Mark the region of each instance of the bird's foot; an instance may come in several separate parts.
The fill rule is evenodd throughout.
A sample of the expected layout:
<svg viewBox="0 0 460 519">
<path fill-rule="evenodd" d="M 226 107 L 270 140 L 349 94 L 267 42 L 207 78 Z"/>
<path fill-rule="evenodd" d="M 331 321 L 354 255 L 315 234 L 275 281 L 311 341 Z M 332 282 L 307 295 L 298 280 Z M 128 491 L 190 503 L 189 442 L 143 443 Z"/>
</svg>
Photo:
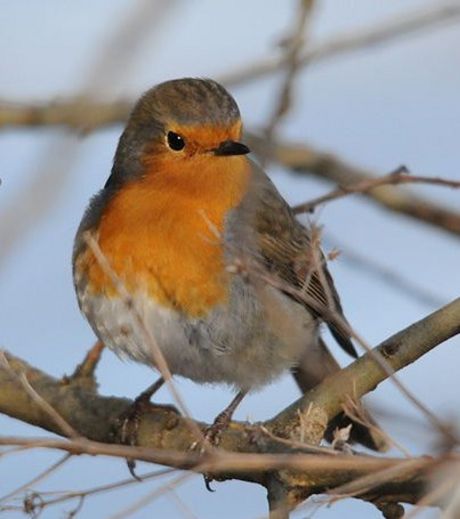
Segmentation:
<svg viewBox="0 0 460 519">
<path fill-rule="evenodd" d="M 138 445 L 138 435 L 140 422 L 143 415 L 147 412 L 151 405 L 150 400 L 154 393 L 165 383 L 162 377 L 153 384 L 139 395 L 127 409 L 118 417 L 116 427 L 120 443 L 125 445 L 134 446 Z M 135 479 L 140 480 L 135 471 L 136 461 L 131 458 L 126 458 L 127 465 L 131 474 Z"/>
<path fill-rule="evenodd" d="M 199 450 L 200 453 L 204 453 L 209 447 L 214 448 L 218 447 L 223 432 L 226 431 L 230 423 L 236 408 L 245 396 L 246 392 L 240 391 L 228 406 L 220 413 L 216 417 L 212 425 L 206 428 L 203 433 L 203 437 L 200 441 L 196 441 L 189 447 L 193 450 Z M 214 479 L 211 474 L 207 473 L 203 474 L 205 485 L 207 490 L 213 492 L 213 490 L 210 485 Z"/>
<path fill-rule="evenodd" d="M 204 432 L 204 441 L 213 447 L 218 447 L 220 442 L 222 433 L 226 431 L 231 421 L 232 414 L 227 407 L 225 410 L 218 414 L 213 423 L 213 424 L 206 428 Z"/>
<path fill-rule="evenodd" d="M 215 449 L 219 445 L 222 433 L 227 429 L 231 420 L 231 414 L 227 412 L 226 413 L 227 409 L 217 415 L 212 425 L 206 428 L 204 432 L 204 439 L 203 443 L 206 447 L 210 446 Z M 206 489 L 210 492 L 214 492 L 216 490 L 211 487 L 211 483 L 216 479 L 209 473 L 204 473 L 203 476 L 204 482 Z"/>
<path fill-rule="evenodd" d="M 221 435 L 227 428 L 231 420 L 231 416 L 224 415 L 225 411 L 217 416 L 213 423 L 203 431 L 203 438 L 192 443 L 189 450 L 199 451 L 200 455 L 206 453 L 209 449 L 218 447 Z M 206 489 L 211 492 L 215 491 L 211 486 L 212 481 L 215 479 L 210 473 L 203 473 L 203 476 Z"/>
</svg>

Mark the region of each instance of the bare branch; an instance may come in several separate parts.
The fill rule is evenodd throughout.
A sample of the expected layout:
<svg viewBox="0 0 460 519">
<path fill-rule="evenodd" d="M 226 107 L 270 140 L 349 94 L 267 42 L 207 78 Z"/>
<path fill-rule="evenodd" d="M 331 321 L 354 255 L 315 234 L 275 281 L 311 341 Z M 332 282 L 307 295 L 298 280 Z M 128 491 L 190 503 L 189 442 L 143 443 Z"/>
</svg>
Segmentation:
<svg viewBox="0 0 460 519">
<path fill-rule="evenodd" d="M 38 221 L 46 216 L 59 199 L 59 195 L 71 176 L 74 163 L 79 153 L 79 141 L 74 136 L 60 135 L 44 147 L 40 157 L 36 159 L 37 166 L 27 186 L 3 208 L 0 217 L 0 235 L 3 241 L 0 251 L 0 267 L 21 237 L 31 230 Z M 135 49 L 139 47 L 150 32 L 147 28 L 153 29 L 154 21 L 161 21 L 161 14 L 165 13 L 176 2 L 154 2 L 150 0 L 139 0 L 127 10 L 127 16 L 122 18 L 121 22 L 113 26 L 107 42 L 95 56 L 94 64 L 88 68 L 79 93 L 75 101 L 77 112 L 82 109 L 82 103 L 85 98 L 97 96 L 101 91 L 106 96 L 115 80 L 119 78 L 119 70 L 123 69 L 126 74 Z M 11 106 L 6 105 L 7 113 L 11 113 Z M 88 119 L 83 127 L 88 129 Z M 169 6 L 162 9 L 163 5 Z M 19 206 L 22 210 L 18 211 Z"/>
<path fill-rule="evenodd" d="M 340 412 L 348 397 L 358 398 L 371 391 L 380 383 L 389 377 L 388 373 L 376 359 L 376 355 L 382 357 L 385 361 L 395 372 L 410 364 L 435 347 L 460 332 L 460 298 L 442 308 L 394 335 L 369 352 L 364 355 L 342 370 L 324 381 L 272 419 L 271 424 L 277 434 L 283 436 L 294 427 L 299 427 L 299 409 L 306 413 L 312 413 L 312 407 L 321 409 L 322 419 L 326 418 L 326 422 Z"/>
<path fill-rule="evenodd" d="M 75 129 L 90 128 L 113 124 L 125 121 L 129 114 L 131 106 L 131 102 L 123 102 L 106 104 L 88 100 L 84 101 L 71 99 L 64 102 L 39 105 L 33 105 L 11 108 L 0 105 L 0 125 L 64 125 Z M 283 166 L 296 173 L 313 175 L 323 179 L 332 181 L 341 186 L 341 192 L 349 187 L 375 181 L 376 177 L 367 171 L 349 164 L 329 154 L 304 145 L 276 141 L 268 151 L 265 140 L 254 134 L 248 133 L 246 137 L 252 149 L 261 156 L 269 156 Z M 383 185 L 361 193 L 389 210 L 408 216 L 455 235 L 460 235 L 460 213 L 446 208 L 431 201 L 397 189 L 389 185 Z M 4 236 L 11 236 L 12 240 L 23 232 L 15 227 L 13 233 L 6 217 L 5 222 Z M 454 186 L 451 182 L 435 177 L 413 177 L 408 178 L 429 178 L 432 183 Z"/>
<path fill-rule="evenodd" d="M 323 239 L 330 247 L 334 247 L 333 252 L 334 256 L 340 254 L 340 258 L 354 268 L 359 270 L 360 275 L 367 271 L 371 275 L 378 277 L 394 289 L 407 296 L 408 296 L 432 309 L 440 307 L 446 302 L 432 291 L 424 287 L 420 284 L 408 279 L 396 270 L 377 261 L 356 250 L 353 250 L 342 242 L 328 232 L 323 233 Z"/>
<path fill-rule="evenodd" d="M 131 505 L 119 511 L 112 515 L 110 515 L 108 519 L 123 519 L 130 516 L 134 513 L 148 505 L 156 499 L 169 492 L 175 487 L 189 479 L 193 475 L 189 473 L 181 473 L 174 480 L 154 489 Z"/>
<path fill-rule="evenodd" d="M 263 424 L 271 432 L 268 436 L 261 426 L 235 422 L 222 435 L 220 446 L 226 451 L 210 451 L 203 454 L 190 452 L 189 448 L 194 439 L 187 419 L 180 416 L 169 407 L 154 406 L 141 417 L 138 436 L 139 448 L 113 444 L 112 425 L 129 403 L 123 399 L 103 397 L 85 387 L 62 382 L 54 379 L 8 354 L 9 364 L 15 372 L 25 372 L 42 396 L 83 436 L 69 441 L 51 438 L 0 438 L 0 445 L 12 445 L 34 448 L 57 448 L 73 454 L 102 454 L 137 459 L 200 472 L 210 472 L 224 479 L 235 478 L 267 485 L 267 472 L 276 471 L 288 491 L 295 487 L 295 495 L 289 494 L 289 499 L 298 502 L 313 493 L 318 493 L 393 467 L 401 477 L 389 480 L 382 478 L 380 485 L 370 487 L 368 478 L 357 491 L 362 498 L 369 499 L 382 494 L 401 501 L 414 502 L 424 495 L 433 462 L 430 458 L 410 459 L 378 458 L 363 456 L 311 454 L 311 447 L 306 445 L 304 454 L 301 444 L 278 439 L 274 434 L 289 438 L 300 427 L 298 411 L 302 411 L 311 429 L 318 418 L 330 418 L 339 412 L 349 395 L 355 398 L 371 390 L 389 375 L 368 353 L 340 372 L 336 373 L 274 418 Z M 437 345 L 460 331 L 460 299 L 395 335 L 376 348 L 394 370 L 401 369 Z M 59 434 L 61 430 L 55 422 L 16 381 L 8 370 L 0 370 L 0 411 Z M 312 441 L 315 437 L 307 435 L 305 439 Z M 370 480 L 378 484 L 378 476 Z M 197 424 L 203 429 L 205 424 Z"/>
<path fill-rule="evenodd" d="M 312 175 L 321 179 L 331 181 L 339 185 L 343 188 L 375 179 L 374 175 L 367 171 L 349 164 L 331 154 L 320 151 L 306 145 L 280 142 L 274 143 L 270 151 L 272 159 L 295 173 Z M 384 185 L 362 193 L 362 194 L 387 209 L 410 217 L 455 235 L 460 235 L 460 213 L 449 209 L 423 198 L 389 185 Z M 267 152 L 264 146 L 264 141 L 251 133 L 248 138 L 251 149 L 263 157 Z M 439 183 L 438 179 L 431 177 L 435 182 Z"/>
<path fill-rule="evenodd" d="M 332 473 L 337 480 L 352 481 L 355 477 L 388 469 L 392 467 L 421 472 L 431 469 L 434 463 L 439 464 L 441 460 L 425 456 L 407 459 L 371 456 L 365 455 L 354 456 L 346 454 L 340 454 L 334 457 L 302 453 L 291 450 L 281 453 L 239 453 L 217 450 L 211 453 L 199 453 L 188 450 L 182 451 L 129 446 L 104 443 L 78 438 L 69 440 L 47 437 L 32 437 L 0 436 L 0 445 L 16 445 L 36 449 L 58 449 L 74 455 L 88 454 L 92 455 L 104 455 L 123 458 L 131 457 L 148 462 L 167 465 L 179 469 L 202 473 L 211 472 L 225 479 L 230 477 L 262 483 L 267 472 L 278 470 L 307 471 L 311 482 L 314 475 L 328 480 L 330 485 Z M 459 462 L 459 456 L 456 452 L 443 455 L 442 462 Z M 296 477 L 301 485 L 301 474 L 285 475 L 286 480 Z M 355 473 L 352 478 L 343 472 Z"/>
<path fill-rule="evenodd" d="M 77 433 L 71 425 L 57 412 L 55 408 L 48 403 L 32 386 L 27 378 L 26 374 L 23 372 L 16 373 L 11 367 L 7 358 L 4 352 L 0 350 L 0 366 L 4 369 L 24 388 L 27 393 L 33 400 L 51 419 L 57 426 L 59 430 L 59 434 L 70 437 L 78 437 Z"/>
<path fill-rule="evenodd" d="M 250 272 L 274 287 L 294 297 L 319 313 L 325 321 L 332 324 L 352 338 L 354 338 L 376 364 L 384 372 L 384 378 L 388 377 L 408 400 L 415 405 L 446 439 L 450 443 L 457 443 L 457 438 L 450 427 L 446 426 L 420 399 L 403 384 L 395 374 L 396 370 L 379 351 L 379 347 L 372 349 L 368 343 L 349 324 L 330 304 L 320 303 L 313 297 L 300 290 L 278 277 L 266 272 L 255 261 L 250 266 Z M 328 423 L 336 414 L 328 416 L 321 407 L 315 407 L 311 401 L 305 409 L 296 409 L 300 423 L 294 424 L 294 428 L 302 427 L 302 419 L 309 419 L 313 437 L 322 438 Z M 357 392 L 353 382 L 352 387 L 353 391 L 345 395 L 345 401 L 349 398 L 358 398 L 363 395 Z M 317 415 L 313 420 L 310 414 Z M 283 431 L 278 433 L 283 436 Z M 329 381 L 329 377 L 325 380 Z"/>
<path fill-rule="evenodd" d="M 120 123 L 126 121 L 133 105 L 132 100 L 122 101 L 102 102 L 80 97 L 57 102 L 41 103 L 20 103 L 8 101 L 0 101 L 0 127 L 17 127 L 26 126 L 31 127 L 60 125 L 85 133 L 97 128 Z"/>
<path fill-rule="evenodd" d="M 0 126 L 24 126 L 65 125 L 71 128 L 87 130 L 124 121 L 126 120 L 132 105 L 132 101 L 121 101 L 106 103 L 93 103 L 84 95 L 72 101 L 51 103 L 46 105 L 0 101 Z M 460 13 L 460 5 L 453 3 L 447 3 L 425 11 L 417 11 L 400 15 L 385 22 L 362 30 L 337 36 L 329 41 L 309 49 L 301 59 L 301 64 L 305 65 L 344 53 L 385 43 L 394 39 L 434 27 L 442 23 L 457 23 Z M 255 80 L 272 73 L 285 65 L 290 55 L 284 55 L 279 58 L 272 58 L 245 66 L 242 70 L 233 72 L 217 80 L 230 86 Z M 145 17 L 141 11 L 141 24 Z M 98 68 L 98 77 L 107 75 L 100 73 Z M 135 28 L 136 34 L 143 34 Z M 131 27 L 136 25 L 131 23 Z"/>
<path fill-rule="evenodd" d="M 300 54 L 304 46 L 304 36 L 307 23 L 311 15 L 314 4 L 314 0 L 299 0 L 298 9 L 295 13 L 295 19 L 292 30 L 292 35 L 289 36 L 285 42 L 285 56 L 283 63 L 286 70 L 284 80 L 281 86 L 277 103 L 270 118 L 264 133 L 268 143 L 272 141 L 276 128 L 289 111 L 292 104 L 292 97 L 295 79 L 300 68 Z"/>
<path fill-rule="evenodd" d="M 75 454 L 102 454 L 163 464 L 174 468 L 191 471 L 156 489 L 115 517 L 126 516 L 166 492 L 196 472 L 216 474 L 222 479 L 236 478 L 261 484 L 268 489 L 271 519 L 285 519 L 294 506 L 311 494 L 328 492 L 336 498 L 354 495 L 373 502 L 390 517 L 400 513 L 399 501 L 437 503 L 439 492 L 429 491 L 434 469 L 441 465 L 460 462 L 452 447 L 459 440 L 424 405 L 411 398 L 452 442 L 434 458 L 378 458 L 343 454 L 318 445 L 328 421 L 358 397 L 372 390 L 378 384 L 460 330 L 460 299 L 392 337 L 345 369 L 332 376 L 269 421 L 256 425 L 234 422 L 222 435 L 221 450 L 210 449 L 202 453 L 190 452 L 189 447 L 206 426 L 180 415 L 169 407 L 152 405 L 139 422 L 138 447 L 119 445 L 114 429 L 118 418 L 131 403 L 124 399 L 103 397 L 98 394 L 93 375 L 102 347 L 97 345 L 71 377 L 57 380 L 3 352 L 3 367 L 0 371 L 0 411 L 71 439 L 0 437 L 0 445 L 14 445 L 19 449 L 38 448 L 59 449 L 69 454 L 29 482 L 27 486 L 45 477 Z M 81 131 L 126 120 L 131 106 L 131 101 L 100 103 L 94 101 L 98 92 L 106 92 L 114 73 L 118 73 L 120 51 L 128 64 L 133 48 L 141 44 L 140 35 L 148 34 L 152 15 L 165 14 L 174 1 L 161 11 L 162 3 L 143 0 L 126 23 L 116 29 L 106 54 L 102 52 L 87 76 L 81 95 L 68 101 L 37 106 L 0 103 L 0 126 L 62 125 Z M 267 151 L 292 171 L 312 173 L 335 182 L 341 187 L 298 208 L 296 212 L 313 210 L 316 205 L 340 198 L 352 192 L 364 194 L 386 207 L 456 234 L 460 234 L 460 215 L 390 186 L 405 183 L 428 183 L 460 188 L 460 183 L 432 177 L 411 176 L 399 171 L 381 178 L 376 178 L 335 158 L 307 148 L 277 143 Z M 340 36 L 303 52 L 303 34 L 313 0 L 300 0 L 301 11 L 287 51 L 281 57 L 260 62 L 223 79 L 228 84 L 251 81 L 282 68 L 286 71 L 278 104 L 268 125 L 265 147 L 269 143 L 278 123 L 290 108 L 294 81 L 303 65 L 380 43 L 460 18 L 460 4 L 444 4 L 426 12 L 418 12 L 366 30 Z M 31 203 L 25 214 L 12 225 L 13 204 L 4 211 L 7 246 L 2 248 L 1 261 L 32 221 L 46 213 L 48 196 L 45 192 L 39 204 Z M 68 499 L 80 499 L 72 517 L 82 506 L 85 496 L 123 486 L 122 482 L 37 503 L 31 498 L 31 511 Z M 89 245 L 104 270 L 110 274 L 110 266 L 101 255 L 97 245 L 89 240 Z M 66 170 L 78 151 L 75 139 L 66 146 Z M 54 182 L 62 166 L 52 162 L 47 178 Z M 140 318 L 138 325 L 144 330 L 144 338 L 158 351 L 151 334 Z M 171 376 L 160 353 L 155 360 L 170 381 Z M 30 186 L 43 182 L 44 177 L 40 168 Z M 188 413 L 174 387 L 169 384 L 183 412 Z M 359 409 L 352 408 L 353 418 L 359 422 Z M 252 136 L 257 149 L 264 151 L 256 136 Z M 24 489 L 24 485 L 4 498 L 9 498 Z M 92 378 L 92 383 L 81 383 L 82 377 Z M 323 260 L 316 258 L 317 268 Z"/>
<path fill-rule="evenodd" d="M 88 497 L 115 490 L 135 484 L 139 484 L 139 480 L 143 482 L 148 481 L 174 473 L 174 469 L 167 468 L 158 470 L 144 474 L 135 479 L 131 477 L 128 479 L 90 488 L 86 490 L 63 492 L 56 491 L 57 497 L 45 498 L 40 502 L 40 510 L 48 507 L 75 499 L 86 500 Z M 69 453 L 67 456 L 71 456 Z"/>
<path fill-rule="evenodd" d="M 334 487 L 340 487 L 348 482 L 360 481 L 361 489 L 356 485 L 353 492 L 362 499 L 373 501 L 378 498 L 388 501 L 405 502 L 413 503 L 424 495 L 434 470 L 459 461 L 458 455 L 452 453 L 436 458 L 424 457 L 407 459 L 381 458 L 362 455 L 358 456 L 340 455 L 334 458 L 315 455 L 306 455 L 298 452 L 283 454 L 239 454 L 217 451 L 203 456 L 189 451 L 185 453 L 106 444 L 77 439 L 71 441 L 43 438 L 0 437 L 0 444 L 28 446 L 32 448 L 60 449 L 73 454 L 99 454 L 123 457 L 132 457 L 156 463 L 171 464 L 177 467 L 198 472 L 212 473 L 222 479 L 236 478 L 268 485 L 266 478 L 277 472 L 280 482 L 287 490 L 287 504 L 291 509 L 310 495 L 328 491 L 332 495 Z M 373 474 L 380 474 L 382 481 L 377 485 L 378 476 Z"/>
<path fill-rule="evenodd" d="M 352 32 L 344 33 L 314 47 L 310 47 L 300 58 L 300 66 L 306 66 L 314 62 L 318 62 L 351 52 L 375 47 L 382 44 L 394 41 L 395 39 L 419 33 L 424 30 L 431 29 L 438 25 L 450 23 L 457 23 L 460 17 L 460 4 L 452 2 L 448 2 L 425 10 L 417 10 L 397 15 L 386 21 L 360 30 L 355 28 Z M 272 57 L 251 63 L 218 79 L 227 86 L 233 86 L 261 79 L 283 67 L 287 58 L 284 54 L 279 57 Z"/>
<path fill-rule="evenodd" d="M 349 184 L 339 187 L 324 195 L 307 202 L 297 205 L 293 209 L 296 214 L 307 212 L 313 212 L 317 206 L 349 195 L 359 193 L 363 194 L 382 186 L 416 183 L 421 184 L 428 184 L 448 187 L 453 188 L 460 188 L 460 181 L 458 181 L 436 177 L 431 177 L 415 176 L 408 173 L 406 168 L 403 166 L 386 175 L 375 178 L 365 179 L 355 184 Z"/>
<path fill-rule="evenodd" d="M 70 454 L 66 454 L 57 461 L 26 483 L 5 495 L 0 498 L 0 503 L 4 502 L 25 490 L 32 487 L 32 486 L 41 481 L 53 473 L 70 459 L 71 455 Z"/>
</svg>

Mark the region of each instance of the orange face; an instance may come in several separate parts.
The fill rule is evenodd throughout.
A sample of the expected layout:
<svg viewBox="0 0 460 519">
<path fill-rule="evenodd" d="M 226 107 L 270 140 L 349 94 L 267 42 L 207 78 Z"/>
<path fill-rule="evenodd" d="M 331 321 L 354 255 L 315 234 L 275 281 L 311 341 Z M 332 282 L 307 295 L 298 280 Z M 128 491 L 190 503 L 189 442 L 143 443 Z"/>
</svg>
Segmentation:
<svg viewBox="0 0 460 519">
<path fill-rule="evenodd" d="M 144 171 L 143 186 L 150 186 L 158 196 L 160 191 L 171 198 L 172 205 L 177 205 L 173 202 L 173 198 L 180 195 L 181 200 L 210 213 L 227 211 L 239 197 L 239 193 L 243 188 L 242 182 L 246 177 L 246 169 L 247 161 L 242 155 L 216 156 L 215 151 L 223 141 L 238 141 L 241 133 L 241 122 L 238 122 L 230 128 L 192 125 L 188 127 L 173 125 L 165 133 L 164 143 L 157 143 L 147 146 L 141 160 Z M 172 132 L 183 140 L 184 146 L 182 150 L 172 150 L 168 143 L 168 136 Z"/>
<path fill-rule="evenodd" d="M 239 140 L 242 124 L 239 122 L 229 128 L 189 126 L 185 127 L 172 126 L 166 133 L 164 142 L 147 145 L 141 159 L 143 176 L 126 184 L 113 196 L 106 209 L 97 231 L 99 246 L 117 275 L 130 291 L 145 290 L 159 303 L 194 316 L 204 315 L 209 307 L 224 301 L 227 295 L 228 277 L 224 263 L 222 236 L 226 214 L 240 202 L 246 192 L 250 171 L 249 163 L 243 155 L 216 156 L 215 150 L 222 142 Z M 115 296 L 116 289 L 94 259 L 87 256 L 87 271 L 93 291 Z M 167 135 L 171 131 L 186 143 L 181 150 L 170 149 Z"/>
<path fill-rule="evenodd" d="M 189 161 L 195 159 L 200 156 L 205 156 L 209 158 L 215 157 L 214 150 L 216 150 L 222 142 L 229 141 L 239 141 L 241 134 L 241 121 L 237 121 L 233 126 L 227 127 L 223 127 L 207 125 L 182 125 L 172 122 L 166 125 L 166 129 L 164 133 L 164 142 L 155 142 L 146 146 L 141 161 L 148 167 L 149 163 L 160 161 L 165 161 L 165 165 L 179 162 L 191 164 Z M 181 139 L 183 145 L 183 149 L 173 149 L 174 142 L 169 142 L 169 138 L 171 134 Z"/>
</svg>

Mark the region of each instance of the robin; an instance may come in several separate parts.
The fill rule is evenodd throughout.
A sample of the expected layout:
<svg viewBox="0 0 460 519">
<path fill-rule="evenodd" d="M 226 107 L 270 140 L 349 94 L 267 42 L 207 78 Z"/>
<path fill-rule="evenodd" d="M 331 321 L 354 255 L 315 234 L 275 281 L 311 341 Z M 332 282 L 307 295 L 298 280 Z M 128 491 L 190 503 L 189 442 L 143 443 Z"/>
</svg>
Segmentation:
<svg viewBox="0 0 460 519">
<path fill-rule="evenodd" d="M 215 423 L 227 420 L 247 392 L 265 385 L 290 369 L 303 393 L 340 368 L 320 337 L 320 324 L 325 322 L 342 348 L 350 354 L 356 356 L 347 328 L 338 326 L 334 314 L 344 319 L 339 297 L 322 255 L 319 262 L 312 262 L 312 232 L 296 220 L 290 208 L 263 170 L 246 156 L 250 149 L 241 142 L 242 126 L 239 109 L 233 97 L 217 82 L 207 79 L 186 78 L 164 82 L 146 92 L 135 105 L 118 145 L 111 173 L 103 189 L 91 200 L 76 235 L 73 258 L 73 274 L 79 305 L 98 338 L 117 355 L 156 367 L 154 347 L 139 327 L 139 316 L 160 349 L 171 372 L 201 383 L 224 383 L 238 390 L 237 396 Z M 382 437 L 356 422 L 352 427 L 351 438 L 375 449 L 384 447 Z M 107 263 L 105 268 L 88 243 L 88 236 L 94 240 Z M 330 439 L 332 425 L 344 423 L 345 417 L 337 417 L 327 430 Z"/>
</svg>

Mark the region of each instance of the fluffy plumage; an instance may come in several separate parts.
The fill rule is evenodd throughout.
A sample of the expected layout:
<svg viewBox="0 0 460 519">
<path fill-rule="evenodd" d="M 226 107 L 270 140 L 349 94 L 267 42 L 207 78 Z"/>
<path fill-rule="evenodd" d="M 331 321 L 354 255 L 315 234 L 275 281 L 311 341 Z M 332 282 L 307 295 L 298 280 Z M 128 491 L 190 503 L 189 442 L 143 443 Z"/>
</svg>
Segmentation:
<svg viewBox="0 0 460 519">
<path fill-rule="evenodd" d="M 326 322 L 341 346 L 350 354 L 356 354 L 346 329 L 331 320 L 331 311 L 343 316 L 339 297 L 322 255 L 314 261 L 309 230 L 301 225 L 265 173 L 243 155 L 245 147 L 237 143 L 241 136 L 241 121 L 236 103 L 224 88 L 211 80 L 183 79 L 164 83 L 147 92 L 136 105 L 120 140 L 111 175 L 105 186 L 91 202 L 77 233 L 73 257 L 75 286 L 80 306 L 98 337 L 117 354 L 154 366 L 152 347 L 139 329 L 138 321 L 86 244 L 84 236 L 87 231 L 94 237 L 114 272 L 130 295 L 132 306 L 142 318 L 164 355 L 172 372 L 199 382 L 223 382 L 244 391 L 263 386 L 287 370 L 292 370 L 301 388 L 306 391 L 339 367 L 319 337 L 319 324 Z M 355 427 L 356 437 L 367 445 L 377 447 L 377 442 L 365 428 Z M 167 145 L 170 131 L 184 141 L 184 148 L 176 151 Z M 223 156 L 215 151 L 224 144 L 231 153 Z M 271 276 L 277 283 L 267 283 L 266 276 Z M 242 270 L 234 265 L 247 265 Z"/>
</svg>

